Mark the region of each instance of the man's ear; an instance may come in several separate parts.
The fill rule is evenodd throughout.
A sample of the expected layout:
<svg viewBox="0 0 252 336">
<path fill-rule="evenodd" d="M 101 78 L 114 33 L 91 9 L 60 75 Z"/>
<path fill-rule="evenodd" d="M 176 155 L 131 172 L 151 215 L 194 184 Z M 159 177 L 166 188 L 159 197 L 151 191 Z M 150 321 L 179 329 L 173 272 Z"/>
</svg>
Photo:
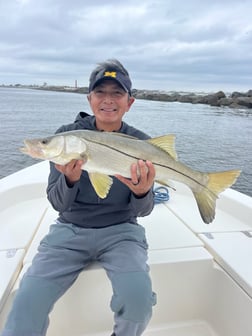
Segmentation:
<svg viewBox="0 0 252 336">
<path fill-rule="evenodd" d="M 131 96 L 129 96 L 128 103 L 128 110 L 126 111 L 128 111 L 134 102 L 135 100 L 135 98 Z"/>
</svg>

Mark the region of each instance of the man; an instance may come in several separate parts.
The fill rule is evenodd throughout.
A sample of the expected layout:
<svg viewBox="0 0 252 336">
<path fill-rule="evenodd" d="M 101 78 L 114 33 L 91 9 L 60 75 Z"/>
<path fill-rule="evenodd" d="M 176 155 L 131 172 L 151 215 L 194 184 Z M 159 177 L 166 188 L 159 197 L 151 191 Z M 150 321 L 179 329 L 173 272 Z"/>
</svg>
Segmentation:
<svg viewBox="0 0 252 336">
<path fill-rule="evenodd" d="M 113 178 L 114 182 L 107 198 L 101 199 L 97 196 L 89 180 L 88 174 L 80 168 L 84 162 L 80 160 L 73 160 L 64 166 L 51 163 L 47 191 L 48 198 L 54 208 L 60 213 L 55 225 L 51 226 L 49 234 L 42 240 L 32 264 L 22 280 L 2 336 L 40 336 L 45 335 L 49 324 L 48 316 L 54 304 L 74 282 L 79 274 L 83 270 L 94 260 L 100 263 L 105 270 L 112 284 L 113 292 L 111 303 L 111 308 L 114 313 L 114 336 L 138 336 L 143 333 L 151 317 L 152 307 L 155 303 L 155 295 L 152 291 L 147 262 L 147 246 L 144 228 L 137 224 L 137 217 L 148 215 L 152 210 L 154 205 L 152 187 L 155 175 L 154 167 L 150 161 L 145 162 L 141 160 L 131 166 L 131 180 L 119 175 Z M 116 60 L 108 60 L 98 65 L 91 74 L 88 100 L 94 116 L 81 112 L 74 123 L 60 128 L 57 132 L 67 131 L 77 129 L 88 129 L 96 131 L 121 132 L 142 139 L 149 139 L 147 135 L 122 121 L 123 116 L 130 108 L 134 101 L 131 92 L 131 82 L 127 70 Z"/>
</svg>

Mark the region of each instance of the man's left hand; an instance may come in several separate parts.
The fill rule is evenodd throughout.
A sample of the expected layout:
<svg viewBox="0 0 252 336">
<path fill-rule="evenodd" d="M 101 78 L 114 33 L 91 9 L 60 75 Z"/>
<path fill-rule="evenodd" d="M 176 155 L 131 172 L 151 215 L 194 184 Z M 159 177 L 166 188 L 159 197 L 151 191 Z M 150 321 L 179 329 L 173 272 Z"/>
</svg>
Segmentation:
<svg viewBox="0 0 252 336">
<path fill-rule="evenodd" d="M 131 179 L 126 178 L 120 175 L 115 175 L 118 179 L 128 187 L 135 195 L 139 197 L 143 196 L 149 192 L 153 185 L 155 176 L 155 169 L 153 164 L 149 161 L 138 160 L 138 162 L 131 165 Z"/>
</svg>

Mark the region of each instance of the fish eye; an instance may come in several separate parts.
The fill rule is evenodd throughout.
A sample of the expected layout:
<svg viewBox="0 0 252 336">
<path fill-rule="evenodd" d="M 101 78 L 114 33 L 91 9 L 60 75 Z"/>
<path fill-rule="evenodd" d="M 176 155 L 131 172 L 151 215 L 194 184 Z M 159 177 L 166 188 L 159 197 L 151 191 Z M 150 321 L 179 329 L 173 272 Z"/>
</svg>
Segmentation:
<svg viewBox="0 0 252 336">
<path fill-rule="evenodd" d="M 42 140 L 41 143 L 45 145 L 48 143 L 48 138 L 47 140 L 46 138 Z"/>
</svg>

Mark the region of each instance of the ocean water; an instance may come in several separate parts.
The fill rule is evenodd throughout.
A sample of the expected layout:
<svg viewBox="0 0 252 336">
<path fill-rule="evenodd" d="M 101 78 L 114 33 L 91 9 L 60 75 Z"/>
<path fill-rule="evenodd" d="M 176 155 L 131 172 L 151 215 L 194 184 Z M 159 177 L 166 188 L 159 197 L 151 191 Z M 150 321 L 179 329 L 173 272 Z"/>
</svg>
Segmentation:
<svg viewBox="0 0 252 336">
<path fill-rule="evenodd" d="M 141 129 L 152 136 L 157 136 L 171 133 L 176 135 L 176 148 L 179 160 L 194 169 L 205 171 L 218 171 L 232 169 L 241 169 L 242 173 L 233 188 L 248 195 L 252 196 L 252 111 L 232 109 L 224 107 L 215 107 L 199 104 L 195 105 L 184 103 L 175 103 L 140 100 L 136 100 L 130 111 L 125 114 L 124 120 L 130 124 Z M 58 127 L 72 122 L 79 111 L 85 111 L 91 113 L 86 96 L 82 94 L 55 92 L 16 88 L 0 88 L 0 179 L 20 169 L 28 166 L 39 161 L 22 154 L 19 150 L 25 138 L 39 137 L 53 134 Z"/>
</svg>

